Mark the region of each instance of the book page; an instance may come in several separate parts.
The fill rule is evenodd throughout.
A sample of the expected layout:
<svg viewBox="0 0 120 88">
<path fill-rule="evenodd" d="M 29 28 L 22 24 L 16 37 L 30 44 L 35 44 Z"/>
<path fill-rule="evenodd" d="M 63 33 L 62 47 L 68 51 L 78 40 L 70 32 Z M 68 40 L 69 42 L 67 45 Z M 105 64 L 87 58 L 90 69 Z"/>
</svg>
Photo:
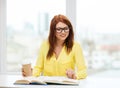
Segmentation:
<svg viewBox="0 0 120 88">
<path fill-rule="evenodd" d="M 21 79 L 16 80 L 14 84 L 46 84 L 46 83 L 39 79 L 41 78 L 37 77 L 29 76 L 31 77 L 24 77 Z"/>
<path fill-rule="evenodd" d="M 40 80 L 41 79 L 45 82 L 49 83 L 53 83 L 66 84 L 79 84 L 79 81 L 74 79 L 66 78 L 68 77 L 58 76 L 40 76 Z"/>
<path fill-rule="evenodd" d="M 17 80 L 13 83 L 16 84 L 29 84 L 30 82 L 30 81 L 22 79 L 21 80 Z"/>
</svg>

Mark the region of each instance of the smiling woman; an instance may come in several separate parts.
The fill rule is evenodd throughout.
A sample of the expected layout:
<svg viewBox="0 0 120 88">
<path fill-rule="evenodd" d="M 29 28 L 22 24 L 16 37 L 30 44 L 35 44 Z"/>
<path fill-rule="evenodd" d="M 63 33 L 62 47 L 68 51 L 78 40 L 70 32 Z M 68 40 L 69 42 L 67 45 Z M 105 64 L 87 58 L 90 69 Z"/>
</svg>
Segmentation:
<svg viewBox="0 0 120 88">
<path fill-rule="evenodd" d="M 47 76 L 65 76 L 72 79 L 81 79 L 86 78 L 87 74 L 86 70 L 87 70 L 85 63 L 83 53 L 82 55 L 82 50 L 79 44 L 75 41 L 74 40 L 74 34 L 73 27 L 71 23 L 68 18 L 64 15 L 58 14 L 53 17 L 50 24 L 50 30 L 49 35 L 47 40 L 43 42 L 40 48 L 40 51 L 39 51 L 37 60 L 35 65 L 33 69 L 33 76 L 37 77 L 42 75 Z M 56 28 L 65 28 L 68 27 L 70 31 L 64 32 L 63 31 L 59 33 L 56 31 Z M 22 70 L 23 76 L 29 76 L 24 72 L 26 71 Z"/>
</svg>

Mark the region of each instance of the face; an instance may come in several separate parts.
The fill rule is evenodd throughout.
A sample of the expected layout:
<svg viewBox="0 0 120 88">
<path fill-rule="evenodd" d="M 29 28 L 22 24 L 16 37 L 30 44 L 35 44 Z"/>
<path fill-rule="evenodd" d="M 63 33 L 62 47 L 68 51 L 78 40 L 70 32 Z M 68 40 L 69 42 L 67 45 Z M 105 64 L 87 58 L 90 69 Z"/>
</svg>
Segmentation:
<svg viewBox="0 0 120 88">
<path fill-rule="evenodd" d="M 64 41 L 66 41 L 64 40 L 68 37 L 69 33 L 69 29 L 67 25 L 65 23 L 59 22 L 56 26 L 56 27 L 55 31 L 56 29 L 56 34 L 55 32 L 57 40 Z"/>
</svg>

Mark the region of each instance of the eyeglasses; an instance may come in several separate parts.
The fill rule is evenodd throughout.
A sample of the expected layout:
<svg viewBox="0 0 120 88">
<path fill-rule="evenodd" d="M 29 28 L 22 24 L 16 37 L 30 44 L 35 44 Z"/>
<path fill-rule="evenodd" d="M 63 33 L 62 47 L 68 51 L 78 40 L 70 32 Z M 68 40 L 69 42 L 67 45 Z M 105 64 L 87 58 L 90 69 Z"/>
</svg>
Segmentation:
<svg viewBox="0 0 120 88">
<path fill-rule="evenodd" d="M 60 28 L 56 28 L 56 32 L 59 33 L 61 33 L 63 30 L 65 33 L 69 32 L 69 28 L 67 27 L 62 28 L 58 27 Z"/>
</svg>

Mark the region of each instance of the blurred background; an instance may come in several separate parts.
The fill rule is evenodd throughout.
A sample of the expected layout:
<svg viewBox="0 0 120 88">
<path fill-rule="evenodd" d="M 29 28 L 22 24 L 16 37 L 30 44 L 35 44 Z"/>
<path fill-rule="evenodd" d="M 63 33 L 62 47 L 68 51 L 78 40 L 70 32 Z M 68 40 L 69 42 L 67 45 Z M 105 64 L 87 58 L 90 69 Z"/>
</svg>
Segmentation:
<svg viewBox="0 0 120 88">
<path fill-rule="evenodd" d="M 19 74 L 21 70 L 21 65 L 24 63 L 32 63 L 32 66 L 34 66 L 38 53 L 38 51 L 42 41 L 48 37 L 49 29 L 49 25 L 51 20 L 54 15 L 59 14 L 68 15 L 68 19 L 70 15 L 70 14 L 65 12 L 72 10 L 72 6 L 74 11 L 75 9 L 75 17 L 70 17 L 70 19 L 73 23 L 75 35 L 75 40 L 77 40 L 81 45 L 88 70 L 88 75 L 98 74 L 99 73 L 104 72 L 108 75 L 113 75 L 112 73 L 116 72 L 116 70 L 118 75 L 120 72 L 120 15 L 119 11 L 120 5 L 119 0 L 69 0 L 71 1 L 76 3 L 72 5 L 70 5 L 71 8 L 66 7 L 68 0 L 18 0 L 6 0 L 6 49 L 6 59 L 1 59 L 5 61 L 4 62 L 5 72 Z M 74 20 L 72 19 L 71 18 L 75 18 Z"/>
</svg>

